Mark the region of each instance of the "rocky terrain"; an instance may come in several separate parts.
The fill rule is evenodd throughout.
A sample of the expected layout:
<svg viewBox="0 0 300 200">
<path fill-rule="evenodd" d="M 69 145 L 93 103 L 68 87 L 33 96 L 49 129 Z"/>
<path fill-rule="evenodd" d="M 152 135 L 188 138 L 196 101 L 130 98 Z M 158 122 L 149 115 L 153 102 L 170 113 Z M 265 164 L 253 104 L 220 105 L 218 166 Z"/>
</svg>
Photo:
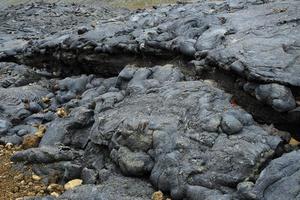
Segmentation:
<svg viewBox="0 0 300 200">
<path fill-rule="evenodd" d="M 181 3 L 132 11 L 100 6 L 69 5 L 50 3 L 30 3 L 3 8 L 0 17 L 0 144 L 21 146 L 11 157 L 12 163 L 20 168 L 29 166 L 47 190 L 38 196 L 25 194 L 26 198 L 39 200 L 68 199 L 130 200 L 135 199 L 238 200 L 242 199 L 249 200 L 300 199 L 300 165 L 298 147 L 300 135 L 300 2 L 296 0 L 246 0 L 204 1 Z"/>
<path fill-rule="evenodd" d="M 11 165 L 13 164 L 10 159 L 15 152 L 21 149 L 18 147 L 14 147 L 9 144 L 5 146 L 1 145 L 0 148 L 0 158 L 1 162 L 0 167 L 0 176 L 1 180 L 0 187 L 0 199 L 15 199 L 20 198 L 26 196 L 33 196 L 31 195 L 39 196 L 43 196 L 47 194 L 47 190 L 45 185 L 44 185 L 39 181 L 42 180 L 29 169 L 21 167 L 16 165 Z"/>
</svg>

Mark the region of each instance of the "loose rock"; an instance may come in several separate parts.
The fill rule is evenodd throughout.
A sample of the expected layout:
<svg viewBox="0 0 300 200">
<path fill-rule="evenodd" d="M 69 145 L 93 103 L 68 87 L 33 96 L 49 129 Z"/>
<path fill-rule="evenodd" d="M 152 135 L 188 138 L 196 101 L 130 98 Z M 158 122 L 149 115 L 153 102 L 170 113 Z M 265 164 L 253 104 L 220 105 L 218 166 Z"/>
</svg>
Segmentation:
<svg viewBox="0 0 300 200">
<path fill-rule="evenodd" d="M 80 179 L 76 179 L 72 180 L 65 184 L 64 187 L 65 190 L 69 190 L 81 185 L 82 184 L 82 180 Z"/>
</svg>

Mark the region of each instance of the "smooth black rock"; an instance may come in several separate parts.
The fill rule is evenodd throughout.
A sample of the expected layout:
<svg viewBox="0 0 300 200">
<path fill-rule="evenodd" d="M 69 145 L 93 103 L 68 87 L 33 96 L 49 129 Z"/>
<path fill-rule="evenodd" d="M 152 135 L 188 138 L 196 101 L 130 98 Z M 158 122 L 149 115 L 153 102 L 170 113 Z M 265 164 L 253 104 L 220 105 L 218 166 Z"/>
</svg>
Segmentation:
<svg viewBox="0 0 300 200">
<path fill-rule="evenodd" d="M 138 200 L 150 200 L 151 196 L 154 191 L 150 183 L 148 183 L 139 179 L 124 177 L 113 176 L 103 183 L 97 186 L 93 185 L 85 185 L 77 187 L 75 189 L 67 191 L 58 198 L 62 200 L 65 199 L 69 199 L 80 200 L 84 199 L 107 200 L 116 200 L 114 199 L 131 200 L 133 199 Z"/>
<path fill-rule="evenodd" d="M 5 144 L 10 143 L 14 145 L 20 145 L 22 142 L 22 138 L 17 135 L 12 135 L 10 136 L 5 136 L 0 138 L 0 144 Z"/>
<path fill-rule="evenodd" d="M 9 129 L 9 127 L 10 129 L 12 125 L 9 121 L 5 120 L 1 120 L 0 118 L 0 135 L 5 135 Z"/>
<path fill-rule="evenodd" d="M 8 142 L 27 134 L 36 132 L 35 125 L 44 124 L 48 127 L 38 147 L 18 152 L 11 158 L 15 162 L 31 163 L 35 173 L 44 175 L 47 183 L 53 178 L 62 184 L 73 178 L 83 178 L 84 182 L 98 185 L 84 185 L 64 193 L 59 199 L 150 199 L 154 187 L 175 199 L 206 199 L 210 200 L 249 199 L 292 199 L 298 196 L 298 151 L 293 152 L 273 160 L 283 152 L 282 144 L 289 142 L 291 136 L 283 134 L 272 127 L 256 123 L 252 116 L 236 104 L 234 97 L 220 89 L 224 83 L 229 92 L 245 94 L 233 87 L 228 89 L 226 81 L 230 80 L 255 98 L 248 97 L 249 103 L 255 102 L 263 105 L 263 109 L 272 110 L 272 114 L 292 115 L 299 110 L 297 99 L 299 95 L 299 0 L 279 1 L 243 0 L 203 1 L 187 4 L 168 5 L 150 10 L 143 10 L 107 20 L 95 15 L 99 10 L 79 7 L 78 13 L 74 17 L 73 7 L 62 7 L 55 5 L 49 8 L 43 3 L 8 8 L 0 13 L 0 61 L 11 61 L 27 64 L 32 67 L 4 62 L 0 64 L 0 120 L 1 141 Z M 64 20 L 58 22 L 56 17 L 47 26 L 41 27 L 52 13 L 59 13 Z M 67 117 L 55 114 L 58 108 L 65 110 Z M 14 9 L 18 10 L 14 18 L 7 17 Z M 32 17 L 26 14 L 38 11 L 39 15 Z M 193 59 L 187 67 L 182 65 Z M 262 170 L 260 177 L 256 180 L 257 175 Z M 220 72 L 223 79 L 218 81 Z M 17 31 L 9 34 L 9 29 Z"/>
<path fill-rule="evenodd" d="M 31 163 L 51 163 L 59 161 L 66 161 L 75 159 L 78 153 L 75 151 L 70 150 L 66 150 L 55 147 L 43 147 L 41 148 L 33 148 L 22 151 L 16 153 L 11 157 L 12 161 L 25 161 Z"/>
<path fill-rule="evenodd" d="M 283 112 L 291 110 L 295 108 L 296 107 L 296 103 L 292 93 L 289 88 L 278 84 L 268 84 L 264 85 L 259 85 L 255 90 L 255 94 L 257 99 L 262 101 L 265 102 L 270 105 L 276 110 L 280 112 Z"/>
<path fill-rule="evenodd" d="M 233 134 L 237 133 L 241 131 L 243 127 L 243 124 L 237 119 L 233 116 L 231 115 L 225 114 L 222 118 L 221 126 L 223 131 L 228 134 Z"/>
<path fill-rule="evenodd" d="M 111 151 L 111 157 L 124 174 L 135 176 L 151 170 L 150 181 L 163 192 L 170 192 L 173 199 L 181 199 L 187 197 L 186 188 L 190 185 L 199 186 L 218 191 L 225 195 L 224 198 L 235 194 L 236 190 L 231 189 L 250 176 L 256 165 L 260 165 L 258 158 L 264 159 L 264 154 L 268 159 L 269 155 L 264 153 L 275 151 L 281 141 L 280 137 L 270 135 L 255 123 L 250 115 L 238 107 L 234 107 L 230 102 L 231 97 L 208 84 L 198 81 L 175 82 L 181 80 L 166 81 L 157 86 L 135 90 L 131 87 L 130 82 L 136 82 L 142 85 L 155 77 L 145 69 L 139 69 L 140 73 L 132 77 L 126 90 L 132 91 L 129 95 L 109 109 L 100 112 L 96 110 L 95 121 L 90 133 L 90 141 L 98 145 L 106 145 Z M 154 167 L 147 169 L 145 163 L 153 156 Z M 158 70 L 163 71 L 169 68 L 164 65 Z M 199 196 L 205 195 L 200 191 Z M 126 155 L 121 153 L 126 150 Z"/>
<path fill-rule="evenodd" d="M 48 126 L 47 130 L 40 143 L 40 146 L 49 146 L 61 143 L 63 143 L 66 136 L 72 138 L 72 135 L 75 135 L 76 130 L 84 128 L 87 126 L 92 124 L 94 120 L 93 118 L 93 114 L 94 114 L 92 110 L 82 107 L 78 107 L 74 109 L 73 109 L 69 115 L 68 117 L 62 119 L 58 118 L 51 122 Z M 84 136 L 85 139 L 88 139 L 88 136 Z M 79 138 L 76 139 L 80 139 L 80 136 Z"/>
<path fill-rule="evenodd" d="M 299 188 L 300 170 L 299 156 L 300 157 L 299 151 L 294 151 L 289 153 L 285 154 L 281 157 L 271 161 L 269 165 L 263 170 L 255 184 L 252 191 L 253 195 L 255 195 L 257 199 L 270 200 L 275 200 L 284 199 L 289 200 L 296 199 L 300 198 L 298 191 Z"/>
<path fill-rule="evenodd" d="M 46 50 L 51 56 L 49 62 L 55 60 L 71 66 L 75 63 L 85 67 L 81 70 L 86 71 L 86 66 L 91 70 L 106 76 L 116 74 L 126 64 L 130 64 L 136 60 L 133 55 L 141 55 L 145 54 L 163 57 L 182 55 L 191 58 L 195 57 L 199 60 L 203 59 L 210 68 L 218 67 L 253 82 L 264 84 L 276 83 L 284 87 L 300 87 L 299 70 L 299 39 L 300 32 L 298 27 L 299 21 L 299 4 L 298 0 L 280 1 L 268 1 L 255 0 L 251 1 L 235 1 L 213 2 L 201 1 L 189 4 L 181 4 L 163 7 L 138 13 L 133 13 L 115 20 L 103 20 L 93 29 L 87 32 L 83 31 L 79 34 L 71 29 L 61 33 L 57 33 L 48 37 L 20 45 L 21 40 L 12 41 L 19 45 L 11 44 L 5 40 L 1 43 L 5 48 L 1 51 L 3 55 L 19 61 L 31 63 L 38 55 L 41 50 Z M 265 98 L 257 97 L 281 113 L 295 109 L 294 96 L 288 92 L 275 100 L 269 93 Z M 24 51 L 17 51 L 15 46 L 24 46 Z M 141 85 L 136 82 L 133 87 L 141 89 Z M 281 97 L 288 97 L 288 102 L 282 102 Z M 72 53 L 73 48 L 78 52 Z"/>
</svg>

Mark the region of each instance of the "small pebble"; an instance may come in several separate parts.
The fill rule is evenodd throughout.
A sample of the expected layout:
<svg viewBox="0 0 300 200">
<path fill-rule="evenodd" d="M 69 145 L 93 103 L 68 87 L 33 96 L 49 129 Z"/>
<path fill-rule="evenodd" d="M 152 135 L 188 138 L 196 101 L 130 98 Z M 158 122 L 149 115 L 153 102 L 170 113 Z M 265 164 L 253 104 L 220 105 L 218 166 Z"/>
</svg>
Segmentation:
<svg viewBox="0 0 300 200">
<path fill-rule="evenodd" d="M 42 99 L 43 103 L 47 103 L 46 104 L 50 103 L 50 98 L 48 97 L 43 97 Z"/>
<path fill-rule="evenodd" d="M 53 192 L 49 195 L 56 197 L 59 197 L 59 194 L 55 192 Z"/>
<path fill-rule="evenodd" d="M 154 192 L 152 196 L 152 200 L 163 200 L 164 198 L 164 196 L 162 192 L 160 191 L 156 191 L 158 192 Z"/>
<path fill-rule="evenodd" d="M 67 117 L 68 115 L 67 111 L 63 108 L 58 108 L 56 112 L 57 115 L 61 118 Z"/>
<path fill-rule="evenodd" d="M 8 143 L 4 146 L 8 149 L 12 149 L 13 145 L 12 143 Z"/>
<path fill-rule="evenodd" d="M 289 143 L 291 146 L 296 146 L 300 144 L 300 142 L 293 138 L 292 137 Z"/>
<path fill-rule="evenodd" d="M 50 193 L 56 191 L 54 192 L 62 193 L 64 190 L 63 186 L 58 184 L 53 184 L 55 183 L 51 184 L 47 187 L 47 189 Z"/>
<path fill-rule="evenodd" d="M 35 196 L 37 194 L 34 192 L 28 192 L 27 195 L 30 196 Z"/>
<path fill-rule="evenodd" d="M 13 178 L 18 181 L 18 180 L 22 180 L 24 176 L 21 174 L 18 175 Z"/>
<path fill-rule="evenodd" d="M 73 189 L 75 187 L 81 185 L 83 181 L 80 179 L 74 179 L 70 181 L 64 185 L 64 189 L 67 190 Z"/>
</svg>

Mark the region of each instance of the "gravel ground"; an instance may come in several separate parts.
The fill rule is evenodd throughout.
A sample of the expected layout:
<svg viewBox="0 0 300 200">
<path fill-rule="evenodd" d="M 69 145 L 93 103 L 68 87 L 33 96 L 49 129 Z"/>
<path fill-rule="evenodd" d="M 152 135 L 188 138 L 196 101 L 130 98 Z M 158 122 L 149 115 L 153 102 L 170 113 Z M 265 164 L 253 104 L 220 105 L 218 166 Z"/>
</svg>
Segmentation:
<svg viewBox="0 0 300 200">
<path fill-rule="evenodd" d="M 0 145 L 0 184 L 0 200 L 9 200 L 16 199 L 20 197 L 31 196 L 42 196 L 47 193 L 45 184 L 44 186 L 39 180 L 36 180 L 40 178 L 33 175 L 29 167 L 23 172 L 21 172 L 15 168 L 13 164 L 10 160 L 11 155 L 17 151 L 22 150 L 18 147 L 13 147 L 9 145 L 4 146 Z"/>
</svg>

